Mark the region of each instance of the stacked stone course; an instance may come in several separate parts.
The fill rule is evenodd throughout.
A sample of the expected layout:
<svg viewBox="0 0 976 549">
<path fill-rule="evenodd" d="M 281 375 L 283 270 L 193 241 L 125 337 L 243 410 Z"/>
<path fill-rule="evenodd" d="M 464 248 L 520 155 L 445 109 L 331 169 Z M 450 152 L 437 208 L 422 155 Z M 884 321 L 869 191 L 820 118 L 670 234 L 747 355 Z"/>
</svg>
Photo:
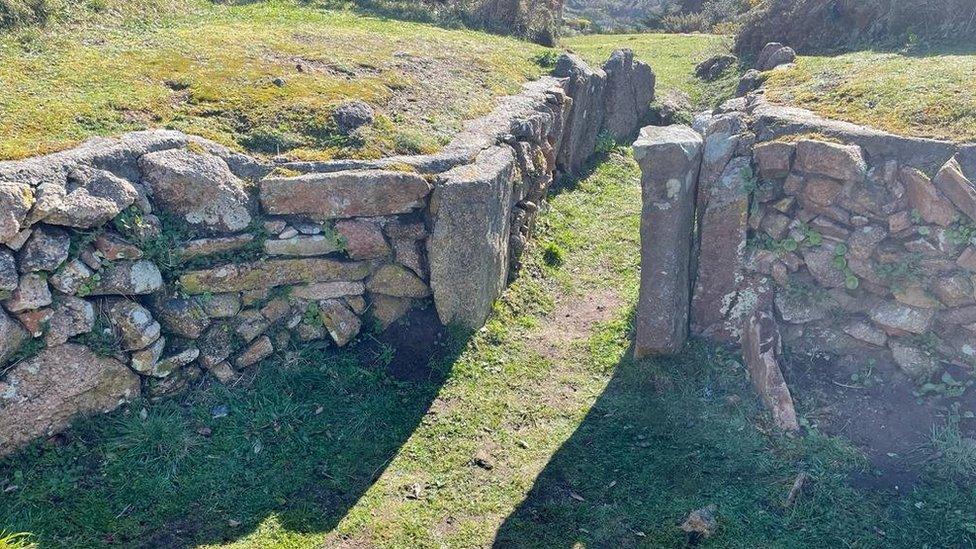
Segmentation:
<svg viewBox="0 0 976 549">
<path fill-rule="evenodd" d="M 976 364 L 976 184 L 976 147 L 929 140 L 905 138 L 820 118 L 806 111 L 770 105 L 756 95 L 731 101 L 695 121 L 705 143 L 695 204 L 699 223 L 690 281 L 693 290 L 689 327 L 692 333 L 743 347 L 755 385 L 783 428 L 797 428 L 790 397 L 772 350 L 782 343 L 795 351 L 846 356 L 895 364 L 902 373 L 920 382 L 940 377 L 948 364 L 971 370 Z M 653 265 L 644 264 L 645 278 L 657 276 Z M 657 280 L 644 280 L 651 287 Z"/>
<path fill-rule="evenodd" d="M 76 415 L 108 411 L 141 394 L 153 398 L 174 394 L 207 374 L 227 383 L 285 346 L 323 340 L 340 347 L 350 344 L 369 324 L 386 330 L 415 307 L 432 301 L 443 323 L 475 329 L 483 323 L 519 261 L 554 177 L 576 170 L 595 151 L 596 135 L 604 131 L 623 137 L 637 130 L 639 115 L 653 97 L 653 72 L 627 52 L 616 52 L 604 70 L 593 70 L 568 55 L 559 65 L 574 76 L 548 77 L 526 85 L 521 94 L 502 99 L 494 112 L 472 122 L 439 154 L 376 160 L 268 164 L 200 138 L 163 130 L 130 133 L 117 139 L 92 139 L 76 149 L 23 161 L 0 162 L 0 416 L 0 455 L 14 450 L 35 437 L 62 431 Z M 570 144 L 564 137 L 594 135 Z"/>
</svg>

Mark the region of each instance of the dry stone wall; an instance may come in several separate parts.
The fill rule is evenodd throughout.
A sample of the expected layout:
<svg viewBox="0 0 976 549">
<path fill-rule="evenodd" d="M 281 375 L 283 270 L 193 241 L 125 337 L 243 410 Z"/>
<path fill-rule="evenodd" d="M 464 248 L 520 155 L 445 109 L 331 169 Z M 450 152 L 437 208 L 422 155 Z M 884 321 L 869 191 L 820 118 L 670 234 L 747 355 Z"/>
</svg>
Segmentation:
<svg viewBox="0 0 976 549">
<path fill-rule="evenodd" d="M 695 206 L 698 222 L 691 277 L 686 281 L 692 290 L 689 327 L 691 333 L 742 346 L 756 387 L 783 428 L 797 428 L 790 397 L 775 357 L 781 344 L 795 351 L 853 357 L 897 366 L 893 373 L 920 381 L 939 380 L 946 371 L 971 373 L 976 364 L 976 184 L 976 147 L 923 139 L 905 138 L 818 117 L 808 111 L 771 105 L 752 94 L 697 117 L 695 125 L 704 142 L 696 197 L 685 199 L 684 207 Z M 644 284 L 655 287 L 662 279 L 657 264 L 644 263 Z M 656 246 L 662 235 L 645 240 L 645 247 Z M 645 174 L 645 183 L 654 186 L 655 179 Z M 664 169 L 659 165 L 646 167 L 645 172 Z M 638 314 L 638 329 L 646 321 Z"/>
<path fill-rule="evenodd" d="M 155 398 L 173 394 L 207 375 L 228 383 L 281 348 L 320 340 L 347 346 L 365 329 L 387 329 L 415 307 L 433 303 L 443 323 L 479 328 L 517 265 L 554 178 L 580 167 L 594 152 L 597 134 L 606 130 L 622 137 L 635 131 L 653 95 L 653 72 L 626 52 L 617 52 L 604 70 L 594 70 L 569 55 L 559 63 L 572 77 L 547 77 L 527 85 L 522 93 L 503 99 L 492 113 L 469 123 L 440 154 L 375 160 L 269 164 L 196 137 L 163 130 L 131 133 L 116 139 L 94 139 L 73 150 L 22 161 L 0 163 L 0 454 L 8 453 L 36 437 L 62 431 L 76 415 L 107 411 L 139 395 Z"/>
</svg>

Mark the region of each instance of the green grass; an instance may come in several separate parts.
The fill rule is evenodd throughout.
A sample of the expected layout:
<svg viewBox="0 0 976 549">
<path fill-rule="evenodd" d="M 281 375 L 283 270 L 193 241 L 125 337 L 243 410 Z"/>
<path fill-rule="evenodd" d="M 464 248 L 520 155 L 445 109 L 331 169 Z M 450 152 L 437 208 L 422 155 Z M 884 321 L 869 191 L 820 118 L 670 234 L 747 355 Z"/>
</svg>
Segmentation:
<svg viewBox="0 0 976 549">
<path fill-rule="evenodd" d="M 648 33 L 644 34 L 604 35 L 583 35 L 564 39 L 563 45 L 579 54 L 585 59 L 596 66 L 602 65 L 613 50 L 624 47 L 634 49 L 636 57 L 650 64 L 657 77 L 657 94 L 659 98 L 674 90 L 686 93 L 696 107 L 709 107 L 735 90 L 735 80 L 731 74 L 717 85 L 708 85 L 694 77 L 694 68 L 696 64 L 716 54 L 728 52 L 732 41 L 731 37 L 705 34 L 670 34 Z"/>
<path fill-rule="evenodd" d="M 976 541 L 976 492 L 933 471 L 916 491 L 903 496 L 861 492 L 848 484 L 849 473 L 863 470 L 865 459 L 842 442 L 811 431 L 800 439 L 775 436 L 751 393 L 744 369 L 728 352 L 695 341 L 683 355 L 668 360 L 634 361 L 629 353 L 631 320 L 638 282 L 639 171 L 628 155 L 615 152 L 588 177 L 555 193 L 526 259 L 526 271 L 508 290 L 485 328 L 469 338 L 454 336 L 427 373 L 410 382 L 387 373 L 388 351 L 307 349 L 269 361 L 251 388 L 200 387 L 175 401 L 133 404 L 116 413 L 80 423 L 57 445 L 41 442 L 0 462 L 0 528 L 34 533 L 42 547 L 209 545 L 243 547 L 377 546 L 382 547 L 570 547 L 683 547 L 686 540 L 676 526 L 690 510 L 715 503 L 720 527 L 708 547 L 972 547 Z M 781 505 L 795 476 L 804 470 L 814 478 L 792 509 Z M 607 307 L 595 323 L 576 324 L 574 319 L 598 310 L 584 305 L 591 298 Z M 227 406 L 227 417 L 213 418 L 216 406 Z M 545 260 L 558 247 L 563 262 Z"/>
<path fill-rule="evenodd" d="M 807 108 L 825 116 L 868 126 L 904 135 L 970 142 L 976 140 L 976 88 L 972 85 L 976 72 L 976 47 L 957 46 L 953 48 L 932 49 L 909 53 L 863 51 L 837 56 L 800 57 L 795 68 L 771 73 L 767 83 L 767 97 L 772 101 Z"/>
<path fill-rule="evenodd" d="M 164 2 L 101 0 L 69 4 L 52 14 L 47 25 L 0 30 L 0 90 L 0 159 L 20 158 L 65 148 L 93 135 L 109 135 L 149 127 L 169 127 L 201 135 L 233 147 L 263 154 L 288 153 L 295 158 L 370 157 L 394 153 L 428 152 L 440 148 L 463 121 L 491 110 L 495 97 L 517 91 L 521 83 L 542 74 L 534 59 L 544 48 L 512 39 L 368 16 L 347 10 L 318 8 L 315 3 L 280 1 L 215 4 L 205 0 L 169 0 Z M 338 135 L 329 118 L 335 104 L 357 98 L 378 107 L 381 117 L 365 134 L 349 138 Z"/>
</svg>

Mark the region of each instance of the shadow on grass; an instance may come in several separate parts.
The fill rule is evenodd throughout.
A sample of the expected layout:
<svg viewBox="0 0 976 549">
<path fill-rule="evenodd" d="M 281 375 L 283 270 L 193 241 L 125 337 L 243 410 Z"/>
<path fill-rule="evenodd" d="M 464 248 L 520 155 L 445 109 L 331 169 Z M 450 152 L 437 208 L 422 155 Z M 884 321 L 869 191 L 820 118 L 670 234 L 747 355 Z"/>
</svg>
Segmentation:
<svg viewBox="0 0 976 549">
<path fill-rule="evenodd" d="M 681 357 L 635 362 L 629 352 L 618 364 L 610 383 L 571 438 L 553 456 L 522 503 L 511 513 L 497 533 L 494 546 L 503 547 L 684 547 L 700 543 L 709 547 L 970 547 L 976 541 L 973 509 L 976 493 L 970 486 L 936 478 L 907 497 L 896 498 L 887 493 L 859 491 L 850 485 L 848 477 L 866 466 L 863 456 L 840 441 L 809 431 L 800 439 L 773 435 L 750 390 L 744 369 L 726 352 L 696 340 Z M 690 511 L 712 504 L 717 505 L 719 529 L 713 539 L 693 540 L 678 527 Z M 803 470 L 814 478 L 792 508 L 784 503 L 797 474 Z"/>
<path fill-rule="evenodd" d="M 83 421 L 54 443 L 45 441 L 0 462 L 0 485 L 17 487 L 0 496 L 0 528 L 34 533 L 43 546 L 89 547 L 110 545 L 157 547 L 182 547 L 236 540 L 250 533 L 266 519 L 278 521 L 286 532 L 329 532 L 380 475 L 426 413 L 468 337 L 442 330 L 431 307 L 415 315 L 407 327 L 394 328 L 379 336 L 367 336 L 356 348 L 341 352 L 308 346 L 264 363 L 250 387 L 229 388 L 206 383 L 173 400 L 153 404 L 135 403 L 116 413 Z"/>
</svg>

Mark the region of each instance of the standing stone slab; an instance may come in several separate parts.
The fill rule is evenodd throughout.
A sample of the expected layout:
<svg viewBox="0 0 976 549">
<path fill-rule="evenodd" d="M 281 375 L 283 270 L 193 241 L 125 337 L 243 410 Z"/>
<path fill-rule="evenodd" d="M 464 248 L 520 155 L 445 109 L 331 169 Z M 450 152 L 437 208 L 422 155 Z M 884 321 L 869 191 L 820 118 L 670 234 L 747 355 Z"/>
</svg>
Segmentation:
<svg viewBox="0 0 976 549">
<path fill-rule="evenodd" d="M 139 376 L 117 360 L 98 356 L 85 346 L 68 343 L 55 347 L 46 349 L 35 357 L 16 366 L 0 384 L 0 455 L 7 454 L 38 436 L 50 435 L 61 431 L 77 416 L 111 411 L 127 400 L 138 396 L 140 389 Z"/>
<path fill-rule="evenodd" d="M 295 177 L 270 177 L 262 181 L 260 188 L 260 201 L 265 211 L 270 214 L 289 215 L 305 215 L 318 220 L 342 218 L 379 216 L 405 213 L 423 206 L 432 188 L 425 178 L 415 173 L 383 171 L 350 171 L 342 172 L 311 174 Z"/>
<path fill-rule="evenodd" d="M 701 217 L 700 242 L 698 261 L 699 266 L 692 304 L 692 315 L 691 326 L 694 333 L 711 337 L 731 343 L 738 343 L 741 335 L 741 322 L 746 319 L 731 318 L 731 312 L 737 310 L 741 297 L 738 292 L 744 281 L 743 273 L 749 205 L 749 198 L 744 188 L 745 179 L 750 173 L 750 162 L 748 157 L 738 157 L 730 161 L 720 178 L 709 188 L 702 188 L 699 193 L 705 193 L 704 210 L 698 213 Z"/>
<path fill-rule="evenodd" d="M 576 173 L 595 151 L 598 136 L 603 126 L 606 115 L 605 92 L 607 85 L 607 75 L 603 70 L 590 68 L 579 56 L 564 53 L 559 59 L 554 70 L 554 76 L 567 79 L 566 92 L 573 100 L 569 119 L 557 157 L 560 170 L 567 173 Z"/>
<path fill-rule="evenodd" d="M 785 431 L 797 431 L 799 427 L 793 400 L 781 370 L 778 359 L 782 349 L 781 337 L 773 313 L 765 308 L 760 308 L 749 318 L 743 337 L 743 353 L 752 383 L 763 403 L 770 412 L 777 427 Z"/>
<path fill-rule="evenodd" d="M 690 267 L 696 188 L 701 163 L 703 144 L 702 137 L 688 126 L 644 127 L 634 147 L 634 154 L 642 170 L 643 208 L 641 227 L 641 283 L 637 319 L 635 355 L 639 357 L 678 352 L 687 340 L 690 293 Z"/>
<path fill-rule="evenodd" d="M 427 243 L 428 257 L 430 265 L 430 285 L 439 317 L 444 324 L 455 323 L 471 329 L 480 328 L 488 316 L 492 305 L 504 289 L 508 273 L 508 246 L 510 231 L 512 185 L 515 162 L 514 153 L 508 146 L 490 148 L 481 153 L 473 164 L 456 168 L 448 172 L 434 190 L 431 202 L 433 228 Z"/>
<path fill-rule="evenodd" d="M 605 104 L 606 110 L 604 129 L 616 139 L 630 139 L 647 115 L 650 103 L 654 99 L 655 75 L 649 66 L 634 59 L 634 51 L 627 49 L 614 51 L 603 67 L 607 78 Z"/>
<path fill-rule="evenodd" d="M 949 161 L 936 175 L 934 182 L 939 189 L 957 208 L 963 212 L 972 220 L 976 221 L 976 187 L 965 174 L 963 168 L 955 157 Z"/>
</svg>

